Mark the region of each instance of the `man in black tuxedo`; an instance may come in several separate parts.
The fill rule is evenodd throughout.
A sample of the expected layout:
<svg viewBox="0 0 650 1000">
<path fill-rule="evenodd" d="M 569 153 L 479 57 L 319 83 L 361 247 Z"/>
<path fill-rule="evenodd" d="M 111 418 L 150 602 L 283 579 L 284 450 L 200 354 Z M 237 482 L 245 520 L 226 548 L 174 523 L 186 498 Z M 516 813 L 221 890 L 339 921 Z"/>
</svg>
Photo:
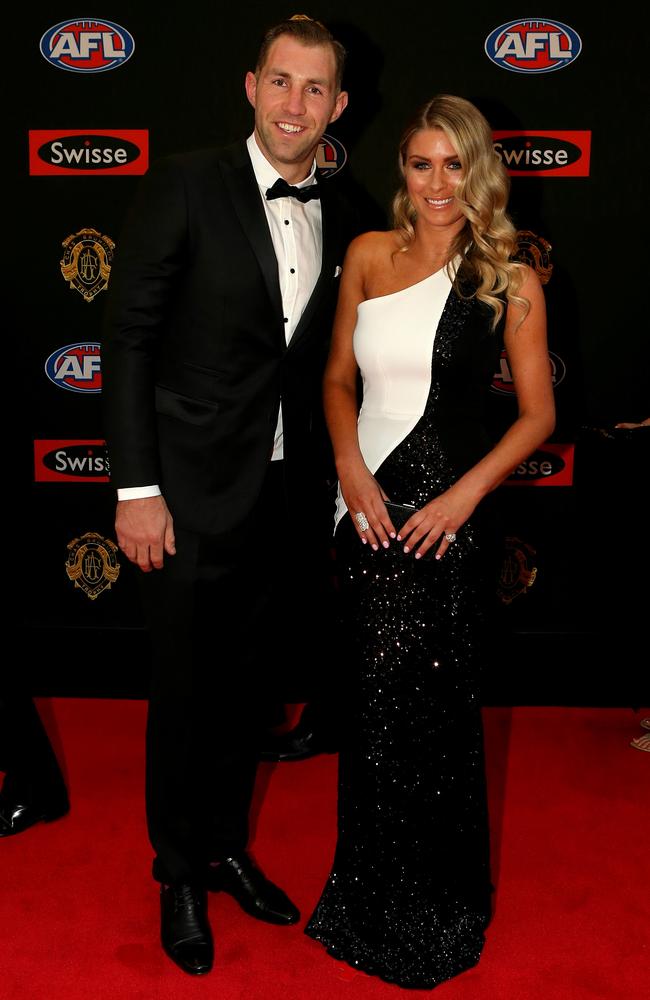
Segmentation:
<svg viewBox="0 0 650 1000">
<path fill-rule="evenodd" d="M 300 914 L 285 894 L 265 877 L 247 853 L 248 815 L 255 776 L 260 716 L 250 707 L 254 693 L 272 689 L 275 663 L 295 654 L 294 639 L 307 627 L 316 628 L 324 608 L 331 515 L 326 488 L 324 423 L 320 414 L 321 378 L 327 352 L 341 261 L 350 238 L 352 214 L 331 180 L 324 183 L 315 167 L 315 152 L 325 128 L 342 114 L 348 99 L 340 84 L 345 50 L 320 23 L 299 15 L 267 31 L 254 73 L 246 74 L 246 94 L 255 111 L 255 130 L 248 140 L 228 148 L 166 158 L 151 169 L 143 184 L 115 256 L 103 350 L 105 419 L 113 482 L 118 488 L 116 531 L 120 548 L 141 570 L 143 600 L 153 646 L 153 667 L 147 733 L 147 817 L 155 856 L 153 874 L 161 884 L 161 938 L 166 952 L 183 970 L 197 975 L 210 970 L 214 952 L 205 903 L 205 887 L 229 892 L 254 916 L 277 923 L 295 923 Z"/>
</svg>

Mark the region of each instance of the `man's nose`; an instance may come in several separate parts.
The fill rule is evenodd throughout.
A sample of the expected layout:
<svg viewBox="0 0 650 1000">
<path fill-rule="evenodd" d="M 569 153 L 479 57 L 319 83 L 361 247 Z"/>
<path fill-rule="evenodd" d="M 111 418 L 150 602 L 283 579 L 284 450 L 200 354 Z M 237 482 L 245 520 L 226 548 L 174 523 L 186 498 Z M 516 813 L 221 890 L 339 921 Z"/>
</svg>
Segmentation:
<svg viewBox="0 0 650 1000">
<path fill-rule="evenodd" d="M 303 115 L 305 112 L 305 102 L 303 90 L 299 87 L 289 87 L 286 96 L 286 106 L 288 111 L 297 116 Z"/>
</svg>

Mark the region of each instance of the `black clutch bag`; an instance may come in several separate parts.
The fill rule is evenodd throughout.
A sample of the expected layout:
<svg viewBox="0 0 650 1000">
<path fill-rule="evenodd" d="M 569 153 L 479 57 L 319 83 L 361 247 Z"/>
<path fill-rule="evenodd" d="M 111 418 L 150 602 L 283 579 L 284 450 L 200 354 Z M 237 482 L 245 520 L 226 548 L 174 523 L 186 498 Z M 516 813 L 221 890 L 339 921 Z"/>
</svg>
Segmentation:
<svg viewBox="0 0 650 1000">
<path fill-rule="evenodd" d="M 406 504 L 402 504 L 386 500 L 384 503 L 387 511 L 395 528 L 399 531 L 409 518 L 418 508 L 414 505 Z"/>
<path fill-rule="evenodd" d="M 408 520 L 418 509 L 415 505 L 398 503 L 390 501 L 384 501 L 385 507 L 396 530 L 399 533 L 402 527 Z M 421 558 L 422 561 L 430 560 L 434 559 L 437 549 L 437 545 L 433 545 Z M 414 552 L 410 551 L 409 553 L 405 554 L 404 558 L 414 558 Z M 393 540 L 390 548 L 396 544 Z M 397 543 L 401 546 L 400 551 L 404 543 Z"/>
</svg>

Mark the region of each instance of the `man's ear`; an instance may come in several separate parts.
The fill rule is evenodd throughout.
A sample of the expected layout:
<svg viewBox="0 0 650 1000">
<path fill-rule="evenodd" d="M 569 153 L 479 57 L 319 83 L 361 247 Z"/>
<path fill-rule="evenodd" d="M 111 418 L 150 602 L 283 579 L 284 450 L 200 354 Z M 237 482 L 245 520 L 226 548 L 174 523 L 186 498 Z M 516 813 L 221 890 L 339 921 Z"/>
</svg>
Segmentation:
<svg viewBox="0 0 650 1000">
<path fill-rule="evenodd" d="M 256 102 L 257 79 L 254 73 L 248 70 L 245 80 L 245 89 L 247 97 L 251 105 L 255 108 Z"/>
<path fill-rule="evenodd" d="M 337 120 L 341 115 L 347 106 L 348 104 L 348 92 L 344 91 L 340 91 L 336 99 L 334 109 L 329 121 L 331 123 Z"/>
</svg>

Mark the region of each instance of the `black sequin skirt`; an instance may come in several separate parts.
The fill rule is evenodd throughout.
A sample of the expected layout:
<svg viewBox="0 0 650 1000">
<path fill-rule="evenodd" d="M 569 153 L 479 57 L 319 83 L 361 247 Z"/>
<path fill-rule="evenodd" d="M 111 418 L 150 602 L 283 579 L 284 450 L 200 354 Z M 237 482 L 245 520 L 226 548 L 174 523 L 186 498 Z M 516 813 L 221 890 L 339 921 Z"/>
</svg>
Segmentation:
<svg viewBox="0 0 650 1000">
<path fill-rule="evenodd" d="M 344 516 L 336 535 L 346 645 L 341 654 L 350 663 L 346 730 L 340 755 L 338 840 L 331 875 L 304 932 L 321 942 L 335 958 L 401 987 L 430 988 L 477 964 L 491 910 L 488 821 L 478 679 L 483 655 L 485 566 L 480 516 L 465 524 L 442 560 L 416 560 L 397 543 L 377 552 L 361 544 L 348 515 Z M 431 472 L 430 458 L 436 442 L 421 439 L 427 431 L 426 423 L 388 458 L 376 476 L 392 500 L 420 506 L 454 482 L 448 474 Z M 421 466 L 420 455 L 429 455 L 428 467 Z"/>
</svg>

